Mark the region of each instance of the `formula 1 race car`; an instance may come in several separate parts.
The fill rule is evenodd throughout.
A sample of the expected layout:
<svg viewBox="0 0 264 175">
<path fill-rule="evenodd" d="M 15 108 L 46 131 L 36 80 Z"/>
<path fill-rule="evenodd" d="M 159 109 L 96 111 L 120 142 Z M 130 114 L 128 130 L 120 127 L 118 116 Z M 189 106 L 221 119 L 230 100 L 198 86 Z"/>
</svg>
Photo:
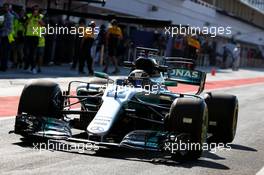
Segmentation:
<svg viewBox="0 0 264 175">
<path fill-rule="evenodd" d="M 238 101 L 236 96 L 216 93 L 203 93 L 206 77 L 206 73 L 194 69 L 194 63 L 191 59 L 179 58 L 163 58 L 156 55 L 157 50 L 144 48 L 136 48 L 142 52 L 137 58 L 135 62 L 125 62 L 124 65 L 132 70 L 126 78 L 111 79 L 107 74 L 99 72 L 95 72 L 95 77 L 91 78 L 86 82 L 74 81 L 70 82 L 66 91 L 62 91 L 57 83 L 49 81 L 39 80 L 26 85 L 21 95 L 15 123 L 15 133 L 21 135 L 25 138 L 30 138 L 41 137 L 59 141 L 74 142 L 93 143 L 99 146 L 116 146 L 142 150 L 168 152 L 174 160 L 192 160 L 197 159 L 201 156 L 203 149 L 203 144 L 208 142 L 219 143 L 228 143 L 233 141 L 236 131 L 238 112 Z M 197 94 L 192 94 L 177 93 L 169 90 L 171 86 L 177 86 L 178 83 L 193 85 L 198 87 Z M 190 144 L 183 150 L 174 146 L 181 143 Z M 84 132 L 83 137 L 75 137 L 73 130 Z M 78 84 L 75 92 L 72 89 L 74 82 Z M 71 108 L 75 104 L 80 104 L 80 108 L 76 109 Z"/>
</svg>

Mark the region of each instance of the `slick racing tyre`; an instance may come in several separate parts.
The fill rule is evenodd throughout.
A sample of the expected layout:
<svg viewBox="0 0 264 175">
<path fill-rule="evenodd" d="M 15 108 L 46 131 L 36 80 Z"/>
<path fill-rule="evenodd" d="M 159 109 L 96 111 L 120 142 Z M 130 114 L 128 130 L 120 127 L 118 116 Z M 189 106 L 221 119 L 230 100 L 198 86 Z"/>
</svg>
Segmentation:
<svg viewBox="0 0 264 175">
<path fill-rule="evenodd" d="M 26 85 L 23 90 L 20 98 L 18 110 L 18 115 L 20 115 L 24 113 L 38 117 L 44 116 L 47 117 L 59 118 L 60 117 L 60 113 L 63 108 L 63 101 L 62 92 L 58 84 L 50 81 L 41 81 L 37 80 L 39 81 L 35 81 L 30 84 Z"/>
<path fill-rule="evenodd" d="M 182 143 L 186 141 L 188 148 L 185 150 L 179 150 L 172 154 L 172 159 L 177 160 L 175 161 L 193 160 L 197 159 L 201 156 L 202 152 L 202 144 L 206 141 L 207 129 L 208 115 L 207 108 L 206 104 L 203 99 L 197 98 L 189 98 L 183 97 L 185 98 L 178 98 L 172 103 L 169 114 L 165 118 L 165 130 L 169 131 L 170 133 L 174 133 L 176 137 L 182 135 L 187 135 L 187 139 L 184 139 L 182 137 L 177 137 L 179 138 L 177 142 L 179 143 L 179 140 L 183 139 Z M 177 147 L 178 149 L 182 146 L 178 144 Z"/>
<path fill-rule="evenodd" d="M 212 133 L 212 137 L 209 138 L 209 142 L 222 143 L 228 143 L 232 142 L 235 136 L 236 132 L 238 116 L 238 101 L 237 97 L 233 95 L 214 93 L 208 93 L 205 98 L 208 108 L 209 118 L 208 129 L 208 133 Z"/>
</svg>

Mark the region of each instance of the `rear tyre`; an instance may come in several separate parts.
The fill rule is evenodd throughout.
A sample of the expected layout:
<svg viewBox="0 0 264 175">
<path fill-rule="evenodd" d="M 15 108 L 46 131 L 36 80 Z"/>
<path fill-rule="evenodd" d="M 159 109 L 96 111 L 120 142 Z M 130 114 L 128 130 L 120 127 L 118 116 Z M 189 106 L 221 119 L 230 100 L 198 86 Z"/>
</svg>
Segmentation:
<svg viewBox="0 0 264 175">
<path fill-rule="evenodd" d="M 36 81 L 32 83 L 25 86 L 22 92 L 19 103 L 18 111 L 18 115 L 20 115 L 24 113 L 38 117 L 44 116 L 48 117 L 59 118 L 61 117 L 61 111 L 63 108 L 63 101 L 62 92 L 58 84 L 50 81 Z"/>
<path fill-rule="evenodd" d="M 232 95 L 224 94 L 212 93 L 208 93 L 205 98 L 206 103 L 207 103 L 209 115 L 208 132 L 212 133 L 212 137 L 209 138 L 209 142 L 222 143 L 228 143 L 232 142 L 235 136 L 236 132 L 238 116 L 238 100 L 236 96 Z"/>
<path fill-rule="evenodd" d="M 172 103 L 171 108 L 169 114 L 165 118 L 165 130 L 178 135 L 183 133 L 189 135 L 189 138 L 187 143 L 190 147 L 184 151 L 176 151 L 176 153 L 172 155 L 172 159 L 177 161 L 194 160 L 198 159 L 202 153 L 202 146 L 206 139 L 207 129 L 208 115 L 206 103 L 202 99 L 198 98 L 178 98 Z M 180 145 L 177 145 L 179 149 Z"/>
</svg>

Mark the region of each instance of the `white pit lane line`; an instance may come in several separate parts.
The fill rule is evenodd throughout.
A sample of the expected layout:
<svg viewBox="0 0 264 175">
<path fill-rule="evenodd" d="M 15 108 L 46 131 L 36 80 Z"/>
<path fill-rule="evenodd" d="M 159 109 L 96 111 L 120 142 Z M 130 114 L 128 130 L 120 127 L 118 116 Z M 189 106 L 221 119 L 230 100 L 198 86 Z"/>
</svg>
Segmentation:
<svg viewBox="0 0 264 175">
<path fill-rule="evenodd" d="M 229 87 L 214 88 L 212 89 L 204 89 L 203 93 L 217 91 L 225 90 L 236 89 L 242 88 L 255 86 L 264 85 L 264 82 L 259 82 L 261 83 L 257 83 L 247 84 L 241 85 Z M 191 91 L 187 92 L 184 92 L 184 94 L 192 94 L 198 92 L 196 91 Z"/>
<path fill-rule="evenodd" d="M 262 169 L 261 169 L 255 174 L 258 175 L 264 175 L 264 167 L 263 165 Z"/>
</svg>

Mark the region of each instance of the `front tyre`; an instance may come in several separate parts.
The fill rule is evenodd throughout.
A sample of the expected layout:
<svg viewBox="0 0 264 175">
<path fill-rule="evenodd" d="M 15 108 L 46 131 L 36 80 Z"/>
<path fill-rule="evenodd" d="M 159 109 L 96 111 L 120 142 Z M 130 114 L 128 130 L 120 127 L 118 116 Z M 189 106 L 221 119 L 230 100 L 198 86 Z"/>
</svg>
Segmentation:
<svg viewBox="0 0 264 175">
<path fill-rule="evenodd" d="M 43 81 L 38 80 L 33 82 L 32 83 L 25 86 L 22 92 L 19 103 L 18 112 L 17 114 L 20 115 L 24 113 L 38 117 L 42 117 L 42 116 L 55 118 L 59 118 L 61 117 L 60 113 L 63 108 L 63 101 L 62 92 L 58 84 L 50 81 Z"/>
<path fill-rule="evenodd" d="M 25 137 L 29 137 L 35 133 L 49 126 L 56 126 L 54 130 L 59 127 L 66 129 L 67 122 L 60 119 L 64 116 L 61 113 L 63 106 L 63 98 L 62 93 L 58 84 L 53 82 L 49 81 L 38 80 L 26 85 L 23 90 L 20 99 L 15 124 L 15 133 L 21 135 Z"/>
</svg>

